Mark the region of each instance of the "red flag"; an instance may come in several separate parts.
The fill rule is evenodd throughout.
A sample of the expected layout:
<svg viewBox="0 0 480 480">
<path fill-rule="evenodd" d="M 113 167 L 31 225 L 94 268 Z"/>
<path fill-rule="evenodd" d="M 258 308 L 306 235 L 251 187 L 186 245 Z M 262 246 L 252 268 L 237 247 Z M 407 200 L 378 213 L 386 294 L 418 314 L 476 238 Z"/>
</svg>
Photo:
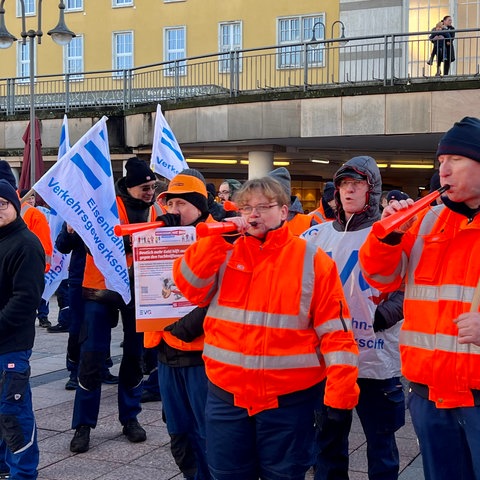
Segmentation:
<svg viewBox="0 0 480 480">
<path fill-rule="evenodd" d="M 22 167 L 19 182 L 19 190 L 25 189 L 29 189 L 32 187 L 31 182 L 31 168 L 30 135 L 30 121 L 22 138 L 25 144 L 23 158 Z M 44 174 L 44 164 L 42 154 L 42 146 L 40 134 L 40 124 L 38 119 L 35 119 L 35 182 Z"/>
</svg>

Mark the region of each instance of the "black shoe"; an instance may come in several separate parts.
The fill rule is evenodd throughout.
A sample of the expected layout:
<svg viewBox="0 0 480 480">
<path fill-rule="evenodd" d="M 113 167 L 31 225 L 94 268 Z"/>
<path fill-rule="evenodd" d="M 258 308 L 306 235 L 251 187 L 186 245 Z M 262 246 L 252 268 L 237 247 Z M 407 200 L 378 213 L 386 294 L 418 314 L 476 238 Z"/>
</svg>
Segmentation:
<svg viewBox="0 0 480 480">
<path fill-rule="evenodd" d="M 154 402 L 161 401 L 161 397 L 159 393 L 155 393 L 147 390 L 143 390 L 141 395 L 141 399 L 140 402 L 143 403 Z"/>
<path fill-rule="evenodd" d="M 50 333 L 68 332 L 69 330 L 70 329 L 66 326 L 59 324 L 53 326 L 47 327 L 47 331 Z"/>
<path fill-rule="evenodd" d="M 107 384 L 118 384 L 119 380 L 119 377 L 114 375 L 109 372 L 102 377 L 102 383 Z"/>
<path fill-rule="evenodd" d="M 433 61 L 431 60 L 430 60 L 426 62 L 428 66 L 429 65 L 432 65 Z"/>
<path fill-rule="evenodd" d="M 70 444 L 70 451 L 76 453 L 83 453 L 89 450 L 90 430 L 92 429 L 88 426 L 81 426 L 76 429 L 73 439 Z"/>
<path fill-rule="evenodd" d="M 65 385 L 65 389 L 70 391 L 75 390 L 78 386 L 78 381 L 75 379 L 70 378 Z"/>
<path fill-rule="evenodd" d="M 146 440 L 146 432 L 140 425 L 136 419 L 132 419 L 127 421 L 127 422 L 123 427 L 122 431 L 129 441 L 133 443 L 137 443 L 142 442 Z"/>
<path fill-rule="evenodd" d="M 49 321 L 47 317 L 42 317 L 38 319 L 39 321 L 39 326 L 43 328 L 47 328 L 52 326 L 50 321 Z"/>
</svg>

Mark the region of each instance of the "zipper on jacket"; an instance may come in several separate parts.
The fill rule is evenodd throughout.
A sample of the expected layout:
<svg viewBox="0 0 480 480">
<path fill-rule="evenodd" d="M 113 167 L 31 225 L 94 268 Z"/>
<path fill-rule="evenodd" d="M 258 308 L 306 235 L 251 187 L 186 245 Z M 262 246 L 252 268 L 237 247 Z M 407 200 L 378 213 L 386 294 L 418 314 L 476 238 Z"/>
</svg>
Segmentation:
<svg viewBox="0 0 480 480">
<path fill-rule="evenodd" d="M 342 323 L 345 332 L 348 332 L 348 329 L 345 321 L 343 315 L 343 305 L 341 300 L 339 301 L 340 309 L 339 317 Z"/>
</svg>

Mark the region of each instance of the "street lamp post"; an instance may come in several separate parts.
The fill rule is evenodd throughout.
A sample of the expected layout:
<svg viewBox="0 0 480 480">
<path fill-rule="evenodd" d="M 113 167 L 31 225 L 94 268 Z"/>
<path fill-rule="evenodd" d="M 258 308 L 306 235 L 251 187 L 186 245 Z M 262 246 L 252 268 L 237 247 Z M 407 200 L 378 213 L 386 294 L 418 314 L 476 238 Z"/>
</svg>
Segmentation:
<svg viewBox="0 0 480 480">
<path fill-rule="evenodd" d="M 36 180 L 36 170 L 35 126 L 35 84 L 34 69 L 35 51 L 35 37 L 40 45 L 43 34 L 41 29 L 42 11 L 42 0 L 37 0 L 37 12 L 38 22 L 36 31 L 32 29 L 26 31 L 26 23 L 25 4 L 24 0 L 20 0 L 22 27 L 21 35 L 23 45 L 29 38 L 29 74 L 30 96 L 30 174 L 31 186 L 33 186 Z M 74 32 L 68 29 L 64 20 L 64 11 L 65 7 L 64 0 L 60 0 L 59 7 L 59 21 L 57 26 L 47 32 L 57 44 L 62 46 L 66 45 L 76 36 Z M 4 8 L 5 0 L 1 0 L 0 7 L 0 48 L 9 48 L 17 38 L 8 32 L 5 23 L 5 10 Z"/>
</svg>

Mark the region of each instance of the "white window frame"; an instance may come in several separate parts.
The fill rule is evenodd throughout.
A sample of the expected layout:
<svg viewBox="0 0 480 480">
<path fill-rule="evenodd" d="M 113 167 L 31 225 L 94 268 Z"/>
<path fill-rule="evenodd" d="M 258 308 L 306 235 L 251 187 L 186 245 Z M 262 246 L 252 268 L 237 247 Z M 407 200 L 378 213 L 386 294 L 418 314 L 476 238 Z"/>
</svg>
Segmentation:
<svg viewBox="0 0 480 480">
<path fill-rule="evenodd" d="M 65 0 L 65 11 L 68 12 L 83 11 L 84 9 L 84 1 L 82 0 Z M 72 2 L 76 4 L 80 4 L 77 6 L 69 6 L 69 2 Z"/>
<path fill-rule="evenodd" d="M 308 42 L 311 38 L 313 25 L 317 22 L 322 22 L 325 26 L 325 12 L 321 13 L 306 15 L 293 15 L 277 18 L 277 44 L 284 47 L 280 49 L 277 59 L 277 69 L 290 69 L 303 68 L 305 63 L 303 46 L 298 46 L 294 47 L 289 45 L 297 44 L 301 42 Z M 324 67 L 324 44 L 319 44 L 314 48 L 307 48 L 308 61 L 308 65 L 315 67 Z M 298 22 L 298 35 L 282 40 L 282 36 L 283 32 L 293 31 L 292 27 L 288 30 L 282 29 L 282 22 Z M 315 26 L 315 35 L 317 40 L 325 39 L 326 33 L 321 25 Z"/>
<path fill-rule="evenodd" d="M 118 8 L 129 7 L 134 6 L 134 0 L 112 0 L 112 7 L 114 8 Z"/>
<path fill-rule="evenodd" d="M 64 71 L 65 74 L 69 74 L 69 80 L 82 80 L 84 77 L 83 72 L 85 71 L 84 66 L 84 39 L 83 35 L 78 35 L 73 38 L 71 42 L 64 47 L 63 55 Z M 71 47 L 77 44 L 79 43 L 81 51 L 79 55 L 69 55 Z M 71 71 L 69 67 L 71 62 L 75 62 L 79 67 Z"/>
<path fill-rule="evenodd" d="M 187 39 L 186 34 L 187 36 L 186 26 L 178 26 L 174 27 L 164 27 L 164 62 L 172 62 L 175 60 L 186 58 L 187 54 L 186 49 Z M 183 32 L 183 48 L 177 48 L 169 49 L 169 34 L 175 32 L 179 32 Z M 174 76 L 176 75 L 185 76 L 187 72 L 186 65 L 186 60 L 180 63 L 178 70 L 173 66 L 164 70 L 164 76 Z"/>
<path fill-rule="evenodd" d="M 30 46 L 30 42 L 28 41 L 24 44 L 21 40 L 17 42 L 17 60 L 16 64 L 17 70 L 17 76 L 19 83 L 28 83 L 30 74 L 30 54 L 29 50 Z M 36 74 L 36 59 L 37 57 L 36 44 L 34 41 L 34 62 L 33 69 L 34 77 Z M 22 54 L 25 48 L 26 58 L 22 58 Z M 20 77 L 25 77 L 21 79 Z"/>
<path fill-rule="evenodd" d="M 36 13 L 36 0 L 25 0 L 25 15 L 28 16 L 34 16 Z M 22 16 L 21 4 L 20 0 L 17 0 L 16 5 L 16 16 L 21 18 Z M 26 7 L 30 4 L 31 8 L 30 10 Z"/>
<path fill-rule="evenodd" d="M 229 73 L 231 69 L 230 66 L 230 52 L 235 51 L 242 50 L 243 44 L 243 25 L 242 21 L 230 21 L 226 22 L 220 22 L 218 26 L 218 52 L 226 52 L 219 60 L 219 73 Z M 223 43 L 223 28 L 229 28 L 228 37 L 229 35 L 229 43 Z M 239 38 L 237 43 L 235 40 L 235 33 L 234 31 L 235 27 L 239 27 Z M 239 72 L 242 72 L 242 63 L 240 60 L 239 65 Z"/>
<path fill-rule="evenodd" d="M 113 32 L 112 37 L 112 57 L 113 70 L 121 70 L 113 73 L 114 77 L 118 78 L 123 76 L 123 70 L 128 70 L 134 67 L 134 30 L 129 30 L 127 31 L 121 31 Z M 126 53 L 124 52 L 119 53 L 117 50 L 117 39 L 122 36 L 126 36 L 131 35 L 131 51 Z M 130 66 L 126 68 L 119 66 L 119 59 L 124 59 L 127 58 L 131 58 Z"/>
</svg>

